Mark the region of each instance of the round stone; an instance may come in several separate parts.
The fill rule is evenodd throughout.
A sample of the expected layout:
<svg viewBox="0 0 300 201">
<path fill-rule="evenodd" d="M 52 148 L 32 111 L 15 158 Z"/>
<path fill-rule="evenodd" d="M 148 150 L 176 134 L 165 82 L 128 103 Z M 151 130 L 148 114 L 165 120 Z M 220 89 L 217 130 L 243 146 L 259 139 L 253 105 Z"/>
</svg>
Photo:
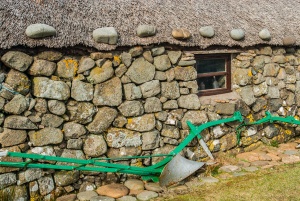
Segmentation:
<svg viewBox="0 0 300 201">
<path fill-rule="evenodd" d="M 152 183 L 146 183 L 145 185 L 145 189 L 149 191 L 160 192 L 164 191 L 163 190 L 160 186 L 159 183 L 154 183 L 150 182 Z"/>
<path fill-rule="evenodd" d="M 125 186 L 121 184 L 118 184 L 115 183 L 106 185 L 100 187 L 96 190 L 99 195 L 102 195 L 111 197 L 115 198 L 119 198 L 128 194 L 129 193 L 129 189 Z"/>
<path fill-rule="evenodd" d="M 232 31 L 231 29 L 230 35 L 232 39 L 237 40 L 241 40 L 245 37 L 245 33 L 244 30 L 240 29 L 233 29 Z"/>
<path fill-rule="evenodd" d="M 126 181 L 125 181 L 124 185 L 131 190 L 144 190 L 144 182 L 140 180 L 134 179 L 130 179 Z"/>
<path fill-rule="evenodd" d="M 215 29 L 211 26 L 204 26 L 206 27 L 202 27 L 198 30 L 200 31 L 200 35 L 204 37 L 211 38 L 215 35 L 214 30 Z"/>
<path fill-rule="evenodd" d="M 158 193 L 152 191 L 148 191 L 146 190 L 144 191 L 143 191 L 137 195 L 137 199 L 141 201 L 146 201 L 156 197 L 158 197 Z"/>
<path fill-rule="evenodd" d="M 270 40 L 271 39 L 271 35 L 268 29 L 265 28 L 263 29 L 259 32 L 259 37 L 263 40 Z"/>
<path fill-rule="evenodd" d="M 77 196 L 78 200 L 83 201 L 87 200 L 91 200 L 91 198 L 97 196 L 97 193 L 93 191 L 83 191 L 85 192 L 81 192 L 77 194 Z"/>
<path fill-rule="evenodd" d="M 286 36 L 288 37 L 284 37 L 283 40 L 283 45 L 290 46 L 295 44 L 296 42 L 296 38 L 292 36 Z"/>
</svg>

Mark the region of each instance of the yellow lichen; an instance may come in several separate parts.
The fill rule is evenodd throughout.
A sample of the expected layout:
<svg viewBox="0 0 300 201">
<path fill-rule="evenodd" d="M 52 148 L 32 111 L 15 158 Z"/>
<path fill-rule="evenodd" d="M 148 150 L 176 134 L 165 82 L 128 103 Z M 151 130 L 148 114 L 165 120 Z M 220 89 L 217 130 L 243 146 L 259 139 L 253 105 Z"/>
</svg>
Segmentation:
<svg viewBox="0 0 300 201">
<path fill-rule="evenodd" d="M 248 71 L 248 76 L 251 77 L 253 76 L 251 69 Z"/>
<path fill-rule="evenodd" d="M 104 72 L 102 68 L 98 67 L 96 67 L 91 71 L 91 75 L 95 75 L 100 74 L 103 72 Z"/>
<path fill-rule="evenodd" d="M 115 55 L 113 58 L 116 63 L 119 64 L 121 63 L 121 60 L 119 56 Z"/>
<path fill-rule="evenodd" d="M 247 115 L 246 117 L 249 121 L 249 123 L 251 123 L 255 121 L 255 120 L 252 114 Z"/>
<path fill-rule="evenodd" d="M 131 124 L 133 120 L 132 118 L 128 118 L 127 123 L 127 124 Z"/>
</svg>

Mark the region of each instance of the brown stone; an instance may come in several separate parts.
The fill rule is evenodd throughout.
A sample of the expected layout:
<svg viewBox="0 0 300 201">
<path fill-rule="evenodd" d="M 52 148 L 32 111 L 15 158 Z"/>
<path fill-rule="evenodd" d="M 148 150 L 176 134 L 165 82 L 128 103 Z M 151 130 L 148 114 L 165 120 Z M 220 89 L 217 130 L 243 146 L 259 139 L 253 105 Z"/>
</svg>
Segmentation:
<svg viewBox="0 0 300 201">
<path fill-rule="evenodd" d="M 114 183 L 112 184 L 110 184 L 99 187 L 96 191 L 99 195 L 102 195 L 111 197 L 115 198 L 119 198 L 128 194 L 129 193 L 129 189 L 123 185 L 122 184 L 118 184 Z"/>
<path fill-rule="evenodd" d="M 244 153 L 238 154 L 236 157 L 239 159 L 245 160 L 251 162 L 260 160 L 259 159 L 259 154 L 257 153 L 250 152 L 246 152 Z"/>
<path fill-rule="evenodd" d="M 292 36 L 286 36 L 288 37 L 284 37 L 282 41 L 283 43 L 283 45 L 287 46 L 291 46 L 295 44 L 296 42 L 296 38 Z"/>
<path fill-rule="evenodd" d="M 56 201 L 75 201 L 77 197 L 77 195 L 75 194 L 68 194 L 70 195 L 65 195 L 57 198 Z"/>
<path fill-rule="evenodd" d="M 182 40 L 183 39 L 187 39 L 191 37 L 191 33 L 189 32 L 190 31 L 184 28 L 176 28 L 178 29 L 173 29 L 172 32 L 172 36 L 176 39 Z"/>
</svg>

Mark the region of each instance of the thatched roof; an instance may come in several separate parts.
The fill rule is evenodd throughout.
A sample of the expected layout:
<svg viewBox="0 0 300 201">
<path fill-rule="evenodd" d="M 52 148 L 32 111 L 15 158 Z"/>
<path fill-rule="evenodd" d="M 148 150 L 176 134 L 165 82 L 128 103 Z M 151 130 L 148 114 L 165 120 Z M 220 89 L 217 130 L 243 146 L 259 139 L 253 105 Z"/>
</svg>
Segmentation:
<svg viewBox="0 0 300 201">
<path fill-rule="evenodd" d="M 216 45 L 229 47 L 234 46 L 246 47 L 261 44 L 282 45 L 282 39 L 286 36 L 294 36 L 296 40 L 296 45 L 300 45 L 300 0 L 294 0 L 226 0 L 112 0 L 0 0 L 0 48 L 7 49 L 14 46 L 21 45 L 32 47 L 41 46 L 58 48 L 79 45 L 91 47 L 101 50 L 108 50 L 123 46 L 144 45 L 164 43 L 205 48 Z M 57 31 L 57 36 L 41 39 L 30 39 L 24 34 L 28 25 L 37 23 L 44 23 L 53 26 Z M 119 35 L 118 46 L 98 43 L 93 40 L 92 35 L 93 30 L 101 27 L 115 27 Z M 136 34 L 136 28 L 141 24 L 155 25 L 158 33 L 153 37 L 139 38 Z M 180 41 L 173 38 L 171 34 L 173 28 L 180 28 L 189 29 L 193 37 L 186 41 Z M 199 27 L 211 25 L 215 30 L 215 37 L 210 39 L 202 37 L 199 33 Z M 245 39 L 241 41 L 236 41 L 230 38 L 229 31 L 241 27 L 245 32 Z M 258 37 L 258 32 L 266 27 L 271 33 L 272 37 L 271 41 L 264 41 Z"/>
</svg>

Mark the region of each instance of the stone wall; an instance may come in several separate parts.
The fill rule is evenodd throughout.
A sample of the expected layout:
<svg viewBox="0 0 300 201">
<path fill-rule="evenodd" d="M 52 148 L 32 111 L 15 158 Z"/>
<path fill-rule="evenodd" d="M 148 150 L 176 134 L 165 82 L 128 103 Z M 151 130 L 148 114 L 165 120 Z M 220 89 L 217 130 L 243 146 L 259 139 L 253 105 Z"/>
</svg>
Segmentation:
<svg viewBox="0 0 300 201">
<path fill-rule="evenodd" d="M 228 95 L 204 97 L 197 98 L 198 87 L 196 80 L 197 73 L 192 65 L 195 64 L 194 55 L 183 51 L 173 51 L 160 47 L 149 48 L 137 46 L 126 51 L 102 52 L 94 52 L 87 56 L 65 55 L 61 52 L 45 51 L 33 55 L 22 51 L 9 51 L 1 56 L 1 67 L 0 81 L 3 87 L 0 93 L 1 125 L 0 141 L 2 149 L 24 152 L 85 159 L 97 157 L 117 157 L 135 155 L 166 154 L 176 147 L 189 132 L 186 121 L 190 119 L 195 125 L 233 115 L 235 110 L 240 110 L 248 122 L 261 118 L 266 110 L 285 116 L 298 114 L 297 93 L 300 89 L 300 75 L 298 69 L 298 52 L 292 49 L 266 47 L 259 49 L 246 50 L 232 60 L 232 74 L 233 92 Z M 120 178 L 113 174 L 57 171 L 36 169 L 20 170 L 16 168 L 0 167 L 0 188 L 8 191 L 15 187 L 16 196 L 34 200 L 43 197 L 46 201 L 70 192 L 94 189 L 102 185 L 116 181 Z M 237 146 L 235 128 L 238 122 L 214 127 L 203 131 L 202 135 L 212 152 L 249 150 L 261 143 L 283 142 L 295 136 L 299 131 L 293 126 L 268 125 L 247 128 L 242 134 L 241 145 Z M 184 153 L 194 152 L 193 160 L 201 160 L 207 157 L 202 148 L 197 145 L 197 141 L 192 141 Z M 142 166 L 154 164 L 162 158 L 140 160 L 136 159 L 122 161 L 123 164 Z M 19 161 L 5 156 L 2 160 Z"/>
</svg>

